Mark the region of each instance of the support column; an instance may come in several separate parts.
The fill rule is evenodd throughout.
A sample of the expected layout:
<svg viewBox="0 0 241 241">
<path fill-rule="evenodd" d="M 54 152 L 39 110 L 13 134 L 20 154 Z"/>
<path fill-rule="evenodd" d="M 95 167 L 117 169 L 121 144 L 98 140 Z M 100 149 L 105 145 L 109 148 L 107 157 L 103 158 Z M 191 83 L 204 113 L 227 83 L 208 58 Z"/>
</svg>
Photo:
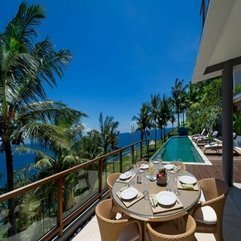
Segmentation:
<svg viewBox="0 0 241 241">
<path fill-rule="evenodd" d="M 226 183 L 231 186 L 233 185 L 233 109 L 232 111 L 233 105 L 233 68 L 231 62 L 227 61 L 228 62 L 225 62 L 223 71 L 222 76 L 222 133 L 223 149 L 222 160 L 223 166 L 222 164 L 223 170 L 223 178 Z"/>
</svg>

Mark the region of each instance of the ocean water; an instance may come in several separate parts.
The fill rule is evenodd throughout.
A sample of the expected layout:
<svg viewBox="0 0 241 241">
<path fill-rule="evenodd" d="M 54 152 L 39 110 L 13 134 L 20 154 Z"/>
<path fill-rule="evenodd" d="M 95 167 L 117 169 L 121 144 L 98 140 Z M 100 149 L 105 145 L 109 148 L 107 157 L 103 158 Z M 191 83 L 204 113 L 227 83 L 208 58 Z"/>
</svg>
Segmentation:
<svg viewBox="0 0 241 241">
<path fill-rule="evenodd" d="M 13 160 L 14 171 L 20 170 L 34 162 L 34 155 L 32 154 L 24 154 L 14 153 L 13 157 L 14 161 Z M 140 140 L 140 132 L 135 132 L 133 133 L 121 133 L 119 134 L 118 143 L 118 147 L 123 147 L 131 144 Z M 3 187 L 6 182 L 6 170 L 5 155 L 4 153 L 0 153 L 0 188 L 2 185 Z M 156 139 L 155 138 L 155 133 L 153 129 L 147 139 L 152 140 Z M 157 139 L 160 139 L 160 133 L 158 129 L 157 132 Z M 171 131 L 171 128 L 166 128 L 166 134 Z"/>
</svg>

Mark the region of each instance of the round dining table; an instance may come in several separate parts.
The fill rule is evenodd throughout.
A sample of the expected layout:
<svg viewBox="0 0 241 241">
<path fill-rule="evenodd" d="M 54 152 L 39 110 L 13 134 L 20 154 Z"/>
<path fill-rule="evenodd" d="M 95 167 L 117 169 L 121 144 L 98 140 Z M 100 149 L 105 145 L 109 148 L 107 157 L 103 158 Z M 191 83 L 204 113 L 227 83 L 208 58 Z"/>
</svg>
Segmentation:
<svg viewBox="0 0 241 241">
<path fill-rule="evenodd" d="M 175 219 L 185 215 L 192 210 L 199 200 L 201 191 L 198 182 L 196 184 L 197 187 L 196 190 L 188 189 L 177 189 L 178 191 L 177 200 L 182 203 L 182 207 L 177 209 L 168 209 L 162 212 L 153 212 L 153 207 L 151 202 L 149 198 L 144 199 L 144 195 L 137 201 L 133 204 L 129 206 L 124 203 L 120 195 L 120 194 L 125 187 L 129 186 L 133 187 L 138 190 L 138 192 L 142 194 L 144 190 L 144 183 L 138 183 L 137 178 L 139 174 L 136 174 L 133 178 L 125 182 L 120 180 L 115 182 L 112 190 L 113 200 L 116 205 L 122 212 L 131 217 L 143 221 L 147 222 L 165 221 Z M 166 191 L 169 185 L 163 186 L 158 185 L 156 181 L 151 181 L 149 180 L 147 184 L 148 195 L 156 194 L 162 191 Z M 194 177 L 191 173 L 186 171 L 180 175 L 179 173 L 174 174 L 170 172 L 167 172 L 168 178 L 170 181 L 171 175 L 182 176 L 182 175 Z M 145 174 L 148 175 L 148 170 Z"/>
</svg>

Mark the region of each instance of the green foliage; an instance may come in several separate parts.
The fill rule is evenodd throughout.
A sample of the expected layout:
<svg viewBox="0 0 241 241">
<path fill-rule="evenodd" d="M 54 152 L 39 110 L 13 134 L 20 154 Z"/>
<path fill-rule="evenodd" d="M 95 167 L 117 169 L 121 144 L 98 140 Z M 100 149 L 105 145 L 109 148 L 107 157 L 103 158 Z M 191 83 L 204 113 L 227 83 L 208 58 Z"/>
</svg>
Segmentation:
<svg viewBox="0 0 241 241">
<path fill-rule="evenodd" d="M 114 117 L 110 116 L 106 116 L 104 120 L 103 115 L 104 114 L 100 113 L 99 120 L 100 131 L 101 141 L 102 146 L 105 154 L 117 148 L 118 139 L 119 131 L 118 129 L 119 123 L 118 121 L 114 121 Z"/>
<path fill-rule="evenodd" d="M 236 85 L 233 91 L 233 95 L 235 95 L 241 93 L 241 84 L 237 84 L 239 85 Z"/>
<path fill-rule="evenodd" d="M 177 114 L 178 128 L 180 125 L 180 123 L 179 114 L 186 109 L 185 99 L 185 91 L 187 87 L 187 85 L 183 85 L 184 80 L 180 80 L 177 78 L 176 78 L 174 86 L 171 89 L 172 99 L 176 114 Z"/>
<path fill-rule="evenodd" d="M 141 133 L 141 140 L 142 140 L 146 139 L 149 134 L 150 134 L 150 130 L 152 127 L 153 126 L 152 119 L 150 112 L 150 109 L 148 103 L 143 103 L 141 107 L 140 112 L 137 116 L 133 116 L 132 120 L 136 122 L 137 126 L 136 131 L 140 131 Z"/>
<path fill-rule="evenodd" d="M 237 135 L 241 135 L 241 110 L 239 110 L 233 114 L 233 127 L 234 131 Z"/>
<path fill-rule="evenodd" d="M 103 154 L 105 153 L 101 144 L 102 142 L 102 138 L 100 132 L 96 130 L 90 130 L 92 131 L 88 132 L 87 133 L 85 136 L 81 137 L 80 141 L 77 143 L 75 143 L 74 148 L 79 155 L 81 157 L 86 159 L 90 159 L 90 160 Z"/>
<path fill-rule="evenodd" d="M 221 111 L 221 79 L 217 79 L 206 82 L 205 84 L 197 85 L 197 97 L 192 99 L 195 100 L 191 103 L 190 101 L 190 106 L 187 112 L 187 125 L 192 131 L 192 133 L 199 133 L 201 129 L 206 128 L 209 132 L 213 130 L 217 125 L 220 117 Z M 194 88 L 196 87 L 191 87 Z"/>
</svg>

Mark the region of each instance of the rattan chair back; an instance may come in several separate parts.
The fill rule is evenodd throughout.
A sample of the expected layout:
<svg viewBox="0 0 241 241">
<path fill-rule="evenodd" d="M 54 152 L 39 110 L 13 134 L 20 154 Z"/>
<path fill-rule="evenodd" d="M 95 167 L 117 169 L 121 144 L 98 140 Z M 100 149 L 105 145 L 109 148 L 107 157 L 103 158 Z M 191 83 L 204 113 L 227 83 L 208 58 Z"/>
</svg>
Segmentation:
<svg viewBox="0 0 241 241">
<path fill-rule="evenodd" d="M 196 240 L 194 235 L 196 228 L 196 223 L 194 219 L 193 219 L 191 215 L 187 215 L 183 217 L 178 219 L 165 222 L 155 223 L 147 223 L 147 227 L 148 233 L 151 239 L 151 241 L 192 241 Z"/>
<path fill-rule="evenodd" d="M 130 219 L 127 219 L 127 217 L 120 219 L 117 220 L 113 218 L 114 216 L 115 218 L 116 214 L 113 210 L 114 205 L 113 204 L 113 200 L 111 199 L 107 199 L 102 201 L 96 206 L 95 212 L 97 217 L 97 219 L 98 223 L 102 241 L 117 241 L 120 234 L 126 230 L 127 225 L 131 225 L 135 224 L 139 234 L 137 240 L 142 240 L 142 232 L 141 225 L 138 221 Z"/>
</svg>

